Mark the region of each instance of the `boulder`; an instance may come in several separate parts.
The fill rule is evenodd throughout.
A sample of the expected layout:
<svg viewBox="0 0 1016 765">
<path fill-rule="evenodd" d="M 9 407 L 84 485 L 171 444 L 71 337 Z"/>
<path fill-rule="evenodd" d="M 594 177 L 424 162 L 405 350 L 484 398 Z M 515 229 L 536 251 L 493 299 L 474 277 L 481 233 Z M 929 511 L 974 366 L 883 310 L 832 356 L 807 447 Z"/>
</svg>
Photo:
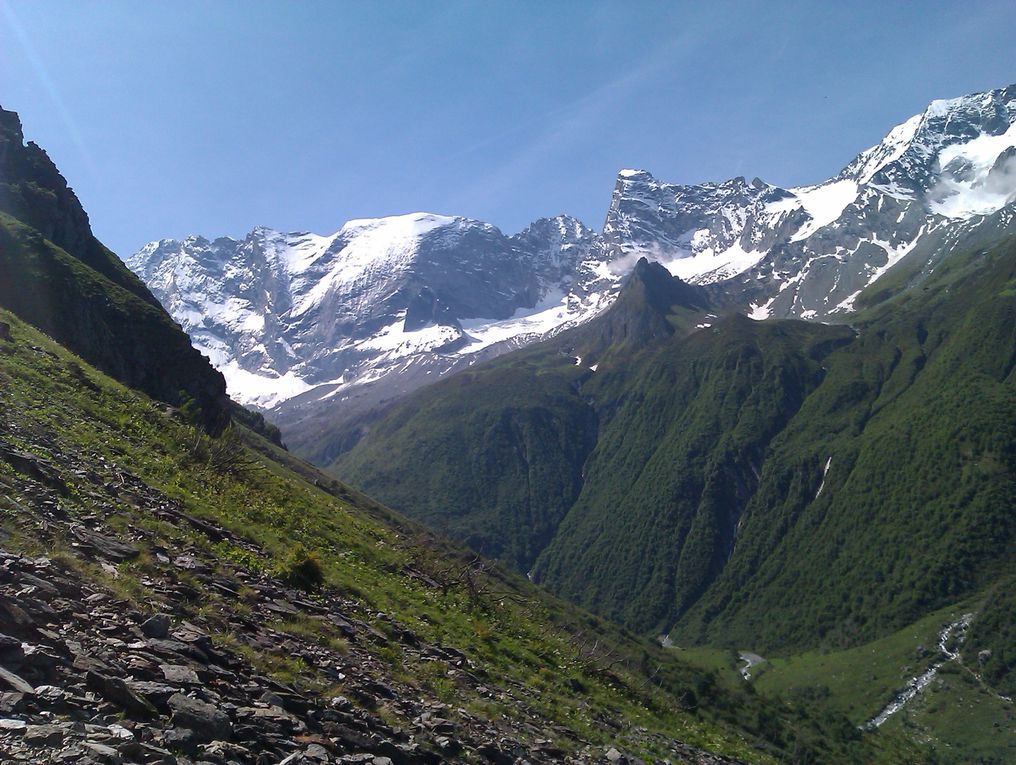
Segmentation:
<svg viewBox="0 0 1016 765">
<path fill-rule="evenodd" d="M 228 740 L 232 733 L 232 726 L 227 715 L 212 704 L 185 695 L 180 692 L 170 697 L 168 704 L 172 712 L 172 721 L 174 726 L 191 729 L 201 741 Z"/>
<path fill-rule="evenodd" d="M 141 631 L 146 637 L 158 639 L 163 639 L 168 636 L 171 624 L 171 620 L 168 614 L 161 613 L 153 616 L 146 620 L 141 626 Z"/>
<path fill-rule="evenodd" d="M 120 678 L 107 676 L 95 671 L 87 671 L 86 676 L 86 685 L 111 703 L 121 708 L 131 716 L 142 719 L 150 719 L 157 716 L 157 710 L 149 701 L 136 693 Z"/>
</svg>

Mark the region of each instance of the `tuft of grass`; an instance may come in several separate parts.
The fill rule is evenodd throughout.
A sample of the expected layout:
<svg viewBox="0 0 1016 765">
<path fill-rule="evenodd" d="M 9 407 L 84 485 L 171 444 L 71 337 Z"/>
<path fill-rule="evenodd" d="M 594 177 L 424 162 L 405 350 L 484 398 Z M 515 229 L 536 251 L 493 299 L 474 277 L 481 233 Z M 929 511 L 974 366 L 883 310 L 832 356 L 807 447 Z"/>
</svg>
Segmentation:
<svg viewBox="0 0 1016 765">
<path fill-rule="evenodd" d="M 279 566 L 276 573 L 285 582 L 308 592 L 312 592 L 321 588 L 325 581 L 325 572 L 320 558 L 317 553 L 309 551 L 302 545 L 297 545 Z"/>
</svg>

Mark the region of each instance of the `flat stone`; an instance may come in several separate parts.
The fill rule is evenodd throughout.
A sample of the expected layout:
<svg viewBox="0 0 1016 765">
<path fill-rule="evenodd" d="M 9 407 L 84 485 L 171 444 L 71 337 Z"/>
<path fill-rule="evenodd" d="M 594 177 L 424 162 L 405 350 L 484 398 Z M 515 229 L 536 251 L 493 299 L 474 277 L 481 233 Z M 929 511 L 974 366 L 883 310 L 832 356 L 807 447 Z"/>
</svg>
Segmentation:
<svg viewBox="0 0 1016 765">
<path fill-rule="evenodd" d="M 18 577 L 21 582 L 36 587 L 41 590 L 52 596 L 58 596 L 60 593 L 59 589 L 45 580 L 23 571 L 18 573 Z"/>
<path fill-rule="evenodd" d="M 0 730 L 8 730 L 15 731 L 24 730 L 29 726 L 25 721 L 11 718 L 0 718 Z"/>
<path fill-rule="evenodd" d="M 89 671 L 86 675 L 86 686 L 100 694 L 103 698 L 119 707 L 132 716 L 143 719 L 149 719 L 158 715 L 157 710 L 149 701 L 136 693 L 120 678 L 106 676 L 94 671 Z"/>
<path fill-rule="evenodd" d="M 9 666 L 15 666 L 20 664 L 24 657 L 24 651 L 20 640 L 0 632 L 0 663 Z"/>
<path fill-rule="evenodd" d="M 203 741 L 222 740 L 228 740 L 232 733 L 232 726 L 227 715 L 212 704 L 187 696 L 181 693 L 177 693 L 170 697 L 168 704 L 172 712 L 172 721 L 175 726 L 192 729 Z"/>
<path fill-rule="evenodd" d="M 307 747 L 304 753 L 304 755 L 308 758 L 323 762 L 327 762 L 330 761 L 330 753 L 326 748 L 318 744 L 311 743 Z"/>
<path fill-rule="evenodd" d="M 43 648 L 38 646 L 28 646 L 24 651 L 23 665 L 40 670 L 49 670 L 57 666 L 62 663 L 61 658 Z"/>
<path fill-rule="evenodd" d="M 142 762 L 148 765 L 177 765 L 179 759 L 173 754 L 169 750 L 149 744 L 143 744 L 137 747 L 131 746 L 135 752 L 134 756 L 138 762 Z"/>
<path fill-rule="evenodd" d="M 28 475 L 44 485 L 56 490 L 64 496 L 69 493 L 66 485 L 53 465 L 47 460 L 30 453 L 19 450 L 5 444 L 0 444 L 0 458 L 20 472 Z"/>
<path fill-rule="evenodd" d="M 80 763 L 86 763 L 89 765 L 94 765 L 97 760 L 90 758 L 82 759 L 86 757 L 86 750 L 82 747 L 76 744 L 72 744 L 71 746 L 62 748 L 59 752 L 49 754 L 51 761 L 51 765 L 55 765 L 58 763 L 72 763 L 76 765 Z"/>
<path fill-rule="evenodd" d="M 145 681 L 128 681 L 129 687 L 136 693 L 150 701 L 158 707 L 162 707 L 174 693 L 178 692 L 179 689 L 164 683 Z"/>
<path fill-rule="evenodd" d="M 492 743 L 487 743 L 482 745 L 477 749 L 477 753 L 481 755 L 485 761 L 494 765 L 513 765 L 515 758 L 500 749 Z"/>
<path fill-rule="evenodd" d="M 163 733 L 163 742 L 166 747 L 172 750 L 178 750 L 192 753 L 196 751 L 200 741 L 194 731 L 188 728 L 170 728 Z"/>
<path fill-rule="evenodd" d="M 15 603 L 0 596 L 0 623 L 24 628 L 29 627 L 33 624 L 33 619 L 25 610 Z"/>
<path fill-rule="evenodd" d="M 120 763 L 122 760 L 117 750 L 109 746 L 100 743 L 90 742 L 85 742 L 81 745 L 89 751 L 92 756 L 97 757 L 104 762 L 113 763 Z"/>
<path fill-rule="evenodd" d="M 71 533 L 81 544 L 90 548 L 103 557 L 116 562 L 132 560 L 138 557 L 139 551 L 133 547 L 122 543 L 117 540 L 81 526 L 72 526 Z"/>
<path fill-rule="evenodd" d="M 34 695 L 34 688 L 29 683 L 19 676 L 1 667 L 0 668 L 0 686 L 5 686 L 14 691 L 27 695 Z"/>
<path fill-rule="evenodd" d="M 35 690 L 36 695 L 43 703 L 52 705 L 64 698 L 67 694 L 64 690 L 56 686 L 50 685 L 37 686 Z"/>
<path fill-rule="evenodd" d="M 128 741 L 134 739 L 134 733 L 128 729 L 118 724 L 111 724 L 107 729 L 112 737 L 116 739 Z"/>
<path fill-rule="evenodd" d="M 160 665 L 160 668 L 167 683 L 199 685 L 200 681 L 195 671 L 191 668 L 185 665 Z"/>
<path fill-rule="evenodd" d="M 14 712 L 23 706 L 24 693 L 8 692 L 2 692 L 0 695 L 0 714 L 9 714 Z"/>
<path fill-rule="evenodd" d="M 24 739 L 26 743 L 36 746 L 59 746 L 63 741 L 65 732 L 62 727 L 55 725 L 28 725 L 24 731 Z"/>
</svg>

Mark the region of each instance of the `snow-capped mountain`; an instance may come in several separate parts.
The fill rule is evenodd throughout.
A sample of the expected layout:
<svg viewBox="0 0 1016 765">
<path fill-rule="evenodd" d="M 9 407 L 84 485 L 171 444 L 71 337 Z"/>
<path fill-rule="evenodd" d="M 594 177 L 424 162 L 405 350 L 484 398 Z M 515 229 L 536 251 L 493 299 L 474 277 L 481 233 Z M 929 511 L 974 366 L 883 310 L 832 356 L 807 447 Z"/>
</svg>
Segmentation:
<svg viewBox="0 0 1016 765">
<path fill-rule="evenodd" d="M 443 358 L 442 371 L 492 346 L 521 336 L 538 335 L 581 321 L 606 306 L 620 279 L 599 258 L 598 237 L 578 221 L 564 216 L 538 221 L 517 236 L 507 237 L 492 225 L 466 219 L 421 213 L 349 222 L 330 237 L 257 228 L 242 240 L 192 238 L 151 242 L 127 261 L 226 377 L 231 394 L 245 403 L 268 407 L 321 386 L 320 396 L 344 387 L 374 381 L 419 355 Z"/>
<path fill-rule="evenodd" d="M 835 177 L 815 186 L 785 189 L 738 177 L 720 184 L 674 185 L 661 183 L 645 171 L 623 170 L 619 175 L 603 234 L 611 256 L 632 259 L 645 255 L 660 261 L 675 275 L 693 282 L 712 285 L 715 295 L 756 318 L 779 317 L 824 318 L 851 311 L 858 293 L 907 256 L 930 258 L 952 229 L 969 230 L 1016 199 L 1016 85 L 1000 90 L 931 103 L 925 111 L 894 128 L 881 143 L 864 151 Z"/>
<path fill-rule="evenodd" d="M 707 286 L 718 303 L 756 318 L 793 317 L 834 320 L 852 310 L 858 294 L 904 258 L 925 265 L 979 228 L 1011 226 L 1016 189 L 1016 86 L 934 103 L 890 131 L 881 143 L 862 152 L 834 178 L 813 186 L 783 189 L 757 179 L 683 185 L 663 183 L 644 170 L 621 170 L 601 234 L 566 216 L 540 220 L 513 237 L 479 221 L 423 213 L 349 222 L 331 236 L 256 229 L 243 240 L 190 238 L 152 242 L 127 261 L 226 377 L 231 394 L 243 402 L 276 409 L 273 418 L 308 428 L 322 408 L 341 403 L 349 411 L 367 409 L 448 372 L 587 320 L 611 303 L 624 276 L 642 255 L 661 262 L 677 277 Z"/>
</svg>

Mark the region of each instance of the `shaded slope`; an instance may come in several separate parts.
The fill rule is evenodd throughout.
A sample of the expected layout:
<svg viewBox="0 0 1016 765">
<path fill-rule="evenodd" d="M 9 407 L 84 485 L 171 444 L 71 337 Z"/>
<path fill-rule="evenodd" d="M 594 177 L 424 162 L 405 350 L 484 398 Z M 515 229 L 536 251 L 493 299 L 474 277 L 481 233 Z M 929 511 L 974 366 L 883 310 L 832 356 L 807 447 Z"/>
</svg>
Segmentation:
<svg viewBox="0 0 1016 765">
<path fill-rule="evenodd" d="M 508 562 L 522 572 L 528 570 L 581 490 L 581 467 L 596 440 L 596 414 L 577 393 L 577 382 L 590 372 L 575 365 L 574 358 L 553 352 L 549 359 L 537 351 L 530 362 L 523 360 L 466 371 L 412 396 L 372 428 L 366 440 L 341 459 L 335 473 L 352 478 L 364 491 L 468 544 L 482 554 Z"/>
<path fill-rule="evenodd" d="M 136 276 L 92 235 L 87 217 L 76 197 L 43 150 L 31 143 L 24 145 L 19 121 L 15 113 L 0 110 L 0 306 L 10 309 L 110 375 L 161 400 L 177 405 L 192 399 L 201 410 L 205 428 L 217 433 L 229 422 L 229 403 L 223 378 L 199 352 Z"/>
<path fill-rule="evenodd" d="M 581 495 L 540 560 L 536 573 L 550 588 L 605 615 L 643 630 L 663 630 L 696 599 L 723 567 L 729 555 L 743 508 L 754 492 L 770 438 L 780 431 L 822 379 L 821 359 L 832 349 L 853 339 L 849 329 L 799 323 L 758 324 L 743 317 L 732 317 L 709 329 L 665 345 L 631 364 L 595 380 L 585 389 L 612 413 L 585 468 L 587 477 Z"/>
<path fill-rule="evenodd" d="M 0 213 L 0 304 L 39 328 L 126 385 L 137 388 L 158 399 L 178 405 L 188 398 L 199 403 L 205 428 L 217 433 L 229 421 L 229 402 L 222 377 L 210 367 L 208 360 L 192 347 L 188 338 L 160 307 L 148 303 L 72 257 L 28 227 Z"/>
</svg>

